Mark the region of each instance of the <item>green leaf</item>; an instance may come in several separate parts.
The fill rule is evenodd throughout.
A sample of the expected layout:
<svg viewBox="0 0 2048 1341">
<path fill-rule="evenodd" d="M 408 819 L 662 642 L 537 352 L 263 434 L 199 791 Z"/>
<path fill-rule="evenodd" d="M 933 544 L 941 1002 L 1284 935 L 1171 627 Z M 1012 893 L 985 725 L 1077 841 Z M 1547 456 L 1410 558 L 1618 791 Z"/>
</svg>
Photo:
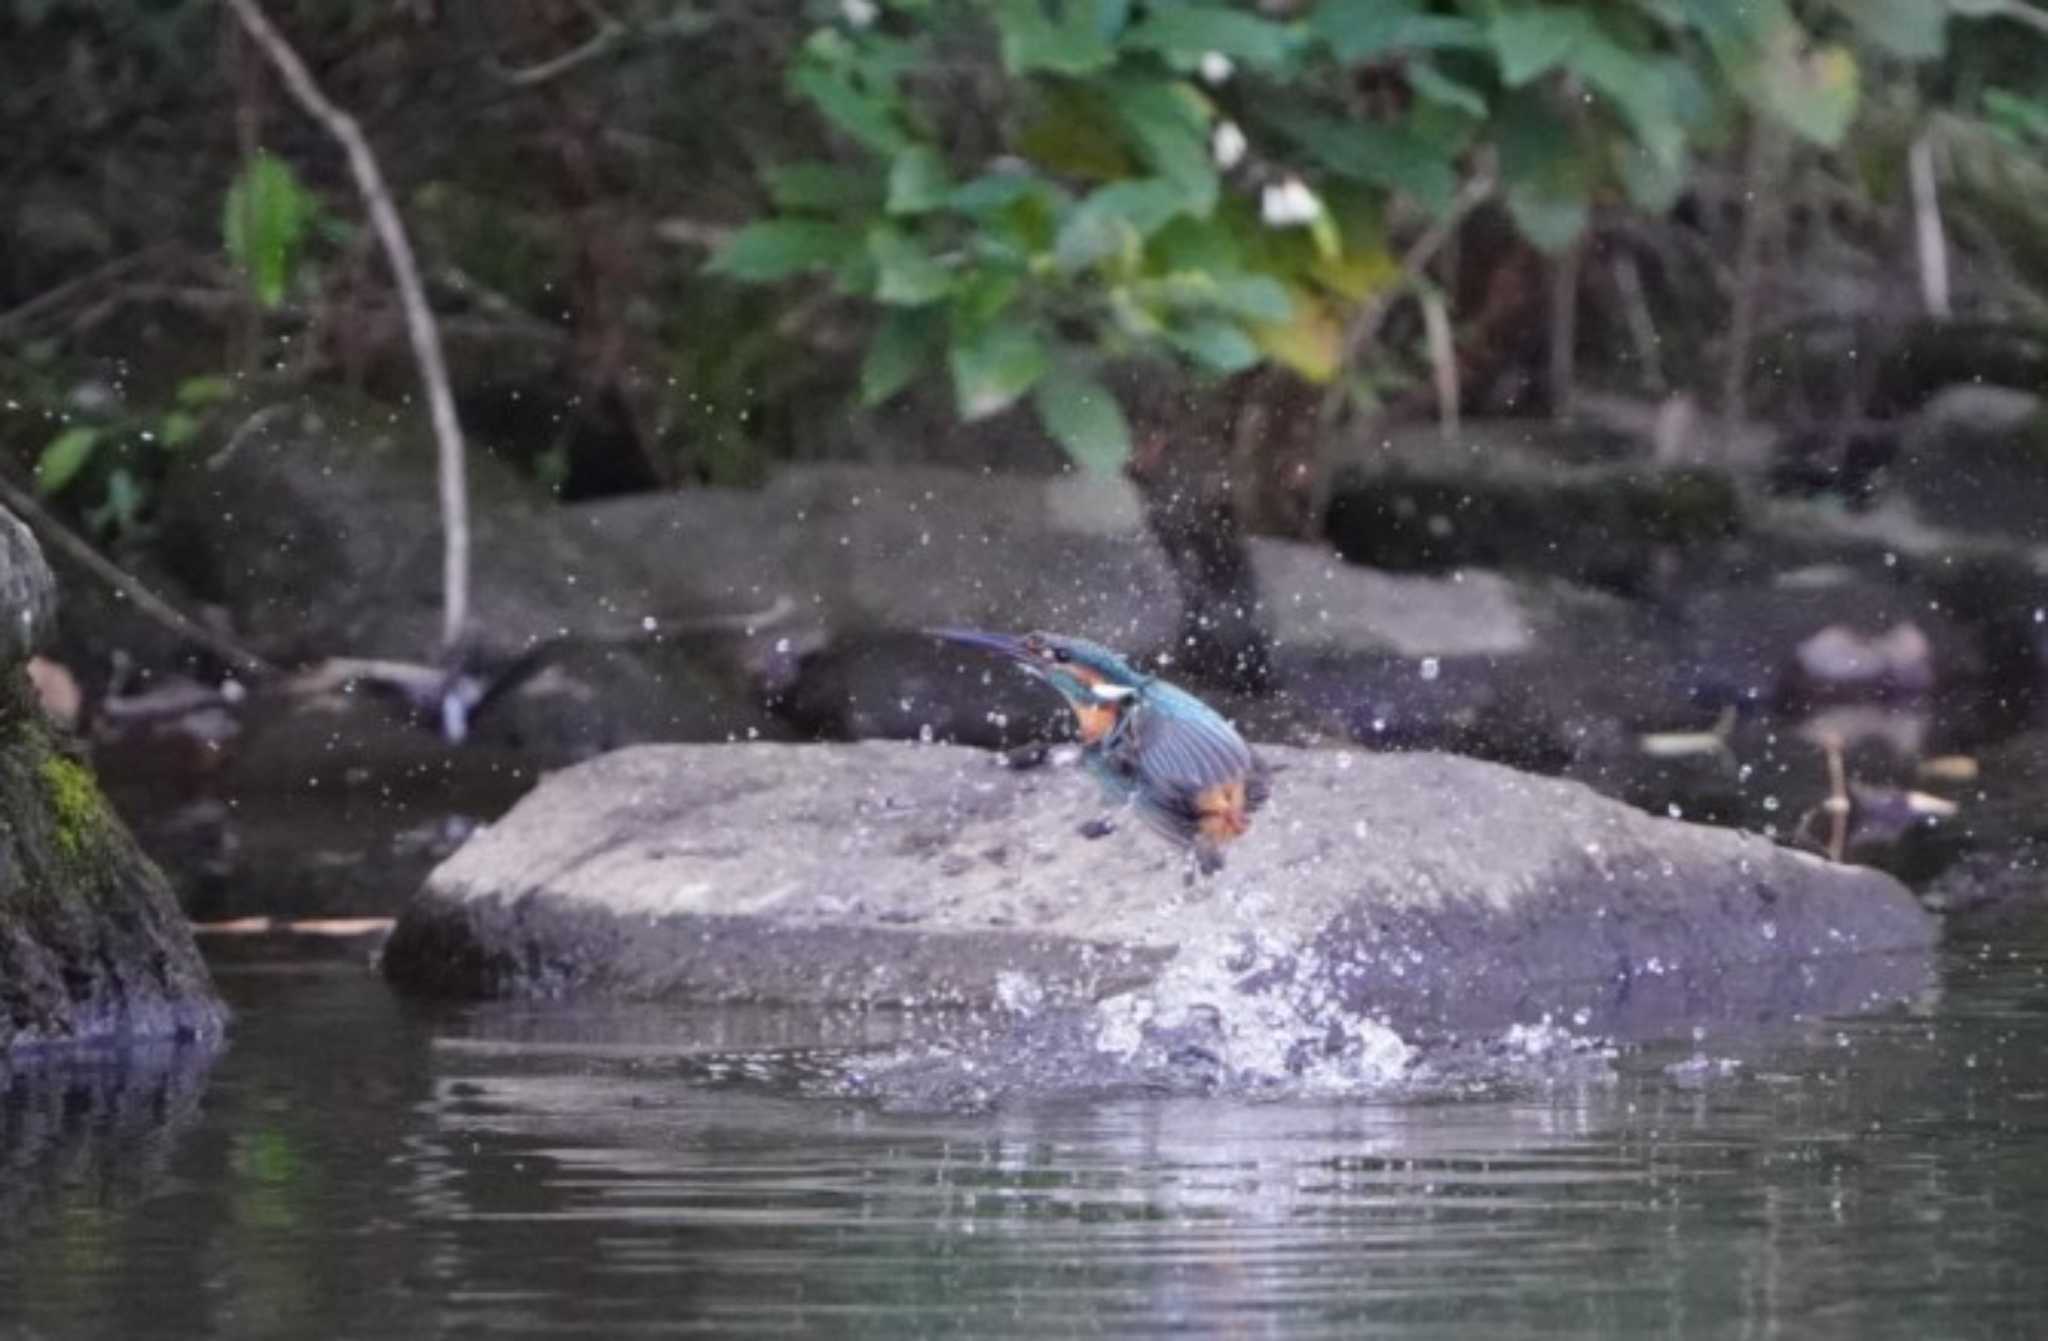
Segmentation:
<svg viewBox="0 0 2048 1341">
<path fill-rule="evenodd" d="M 1285 285 L 1268 276 L 1247 274 L 1215 277 L 1215 304 L 1224 311 L 1256 321 L 1285 321 L 1293 314 L 1294 304 Z"/>
<path fill-rule="evenodd" d="M 1208 319 L 1168 330 L 1167 337 L 1174 346 L 1207 370 L 1227 374 L 1239 372 L 1256 365 L 1262 356 L 1257 345 L 1238 325 L 1219 319 Z"/>
<path fill-rule="evenodd" d="M 993 172 L 976 178 L 953 189 L 946 200 L 948 207 L 965 214 L 974 215 L 1000 210 L 1043 189 L 1045 184 L 1029 172 Z"/>
<path fill-rule="evenodd" d="M 1586 228 L 1589 216 L 1588 203 L 1584 197 L 1560 192 L 1547 191 L 1537 186 L 1523 184 L 1510 188 L 1506 197 L 1509 213 L 1525 237 L 1538 248 L 1552 252 L 1561 251 L 1578 239 Z"/>
<path fill-rule="evenodd" d="M 174 409 L 166 413 L 161 420 L 157 432 L 157 441 L 166 449 L 175 449 L 192 440 L 198 434 L 199 420 L 188 411 Z"/>
<path fill-rule="evenodd" d="M 1993 128 L 2011 142 L 2016 144 L 2031 138 L 2048 144 L 2048 99 L 2023 97 L 2005 89 L 1991 88 L 1984 91 L 1983 98 L 1985 113 Z"/>
<path fill-rule="evenodd" d="M 1150 240 L 1147 247 L 1148 268 L 1158 273 L 1193 272 L 1234 272 L 1245 268 L 1243 249 L 1237 236 L 1220 218 L 1198 219 L 1183 215 L 1170 219 Z"/>
<path fill-rule="evenodd" d="M 1853 55 L 1843 46 L 1827 46 L 1808 51 L 1794 24 L 1774 35 L 1767 55 L 1742 82 L 1748 95 L 1761 109 L 1805 139 L 1827 148 L 1839 144 L 1853 118 L 1859 95 L 1859 71 Z"/>
<path fill-rule="evenodd" d="M 1099 188 L 1074 209 L 1060 229 L 1055 246 L 1055 261 L 1069 274 L 1110 256 L 1127 255 L 1134 259 L 1145 240 L 1187 207 L 1185 194 L 1173 183 L 1154 179 L 1138 179 Z"/>
<path fill-rule="evenodd" d="M 1531 87 L 1511 96 L 1496 114 L 1496 142 L 1509 212 L 1526 238 L 1541 249 L 1557 251 L 1578 238 L 1588 221 L 1589 168 L 1578 154 L 1573 129 L 1553 104 L 1552 89 Z"/>
<path fill-rule="evenodd" d="M 764 175 L 771 198 L 777 207 L 784 210 L 816 210 L 863 209 L 872 207 L 881 197 L 873 172 L 820 162 L 797 162 L 769 168 Z"/>
<path fill-rule="evenodd" d="M 86 511 L 86 519 L 96 532 L 104 533 L 114 529 L 124 533 L 133 531 L 139 519 L 144 494 L 132 473 L 124 467 L 117 467 L 109 473 L 102 505 Z"/>
<path fill-rule="evenodd" d="M 1685 138 L 1673 96 L 1684 84 L 1664 62 L 1629 52 L 1598 34 L 1581 43 L 1569 60 L 1570 67 L 1590 85 L 1618 107 L 1640 143 L 1661 162 L 1677 162 L 1684 154 Z"/>
<path fill-rule="evenodd" d="M 1340 175 L 1403 191 L 1434 212 L 1449 206 L 1457 185 L 1454 165 L 1408 128 L 1365 122 L 1352 122 L 1305 112 L 1286 111 L 1273 116 L 1273 124 L 1325 167 Z"/>
<path fill-rule="evenodd" d="M 1258 322 L 1286 321 L 1294 314 L 1294 304 L 1286 286 L 1269 275 L 1239 272 L 1222 274 L 1195 271 L 1175 273 L 1138 283 L 1132 287 L 1146 304 L 1174 310 L 1214 312 Z"/>
<path fill-rule="evenodd" d="M 926 212 L 938 208 L 947 202 L 950 189 L 945 164 L 938 152 L 930 146 L 916 145 L 899 153 L 893 162 L 889 173 L 886 209 L 891 215 L 908 215 Z"/>
<path fill-rule="evenodd" d="M 954 330 L 958 339 L 959 333 L 983 330 L 1011 306 L 1022 290 L 1023 280 L 1019 273 L 988 268 L 967 272 L 955 286 L 950 305 Z"/>
<path fill-rule="evenodd" d="M 1038 383 L 1033 398 L 1038 417 L 1049 434 L 1061 444 L 1071 459 L 1086 469 L 1106 473 L 1121 469 L 1131 455 L 1131 435 L 1127 421 L 1113 394 L 1095 378 L 1067 368 L 1050 374 Z"/>
<path fill-rule="evenodd" d="M 855 235 L 839 225 L 815 220 L 779 219 L 752 223 L 733 234 L 714 254 L 705 267 L 712 273 L 746 281 L 765 282 L 779 280 L 809 270 L 839 265 L 858 244 Z"/>
<path fill-rule="evenodd" d="M 1631 202 L 1645 212 L 1661 215 L 1673 207 L 1686 185 L 1686 158 L 1682 154 L 1676 162 L 1667 164 L 1636 143 L 1626 142 L 1616 146 L 1615 166 Z"/>
<path fill-rule="evenodd" d="M 1123 37 L 1123 46 L 1171 54 L 1181 54 L 1197 59 L 1212 51 L 1250 67 L 1270 70 L 1286 64 L 1292 53 L 1295 38 L 1287 27 L 1249 13 L 1215 4 L 1189 4 L 1176 7 L 1154 7 L 1143 20 Z"/>
<path fill-rule="evenodd" d="M 1833 6 L 1854 23 L 1867 39 L 1898 57 L 1912 61 L 1938 60 L 1944 53 L 1947 21 L 1951 7 L 1940 0 L 1832 0 Z"/>
<path fill-rule="evenodd" d="M 175 399 L 178 404 L 189 408 L 201 408 L 222 402 L 231 396 L 234 387 L 228 378 L 218 375 L 201 375 L 185 379 L 178 384 L 175 393 Z"/>
<path fill-rule="evenodd" d="M 65 430 L 43 448 L 36 469 L 38 491 L 45 495 L 54 494 L 63 489 L 86 465 L 102 438 L 101 430 L 93 427 L 77 426 Z"/>
<path fill-rule="evenodd" d="M 913 143 L 901 124 L 899 101 L 893 96 L 858 89 L 843 71 L 809 60 L 800 62 L 788 77 L 791 89 L 811 102 L 830 124 L 867 148 L 889 156 Z"/>
<path fill-rule="evenodd" d="M 961 343 L 957 338 L 948 357 L 960 417 L 971 422 L 1002 412 L 1033 387 L 1046 372 L 1050 360 L 1044 342 L 1034 329 L 1014 324 L 1000 324 L 989 327 Z"/>
<path fill-rule="evenodd" d="M 227 193 L 223 214 L 223 236 L 229 256 L 249 280 L 253 294 L 265 308 L 282 304 L 293 276 L 298 252 L 317 211 L 317 201 L 301 186 L 287 163 L 265 151 L 252 156 Z"/>
<path fill-rule="evenodd" d="M 867 233 L 867 249 L 877 268 L 876 298 L 887 305 L 920 306 L 940 300 L 951 290 L 953 279 L 951 271 L 930 256 L 916 240 L 890 225 L 876 225 Z"/>
<path fill-rule="evenodd" d="M 1404 68 L 1405 76 L 1416 95 L 1429 101 L 1467 113 L 1475 118 L 1483 119 L 1487 114 L 1487 105 L 1483 96 L 1470 86 L 1444 76 L 1427 60 L 1410 60 Z"/>
<path fill-rule="evenodd" d="M 888 400 L 909 384 L 932 360 L 937 348 L 941 327 L 935 313 L 927 309 L 898 309 L 890 312 L 878 329 L 868 349 L 861 371 L 861 402 L 872 407 Z"/>
<path fill-rule="evenodd" d="M 1503 81 L 1510 87 L 1520 86 L 1564 63 L 1580 44 L 1593 38 L 1597 32 L 1585 10 L 1576 8 L 1547 5 L 1507 9 L 1495 14 L 1488 26 L 1487 37 L 1498 57 Z"/>
<path fill-rule="evenodd" d="M 1083 76 L 1105 70 L 1115 61 L 1115 52 L 1104 33 L 1094 6 L 1084 0 L 1062 0 L 1057 19 L 1050 18 L 1042 0 L 994 0 L 992 9 L 999 32 L 1003 63 L 1012 75 L 1041 70 L 1060 75 Z"/>
<path fill-rule="evenodd" d="M 1350 64 L 1368 62 L 1393 52 L 1478 47 L 1485 43 L 1479 26 L 1466 19 L 1425 13 L 1414 0 L 1322 0 L 1307 20 L 1311 33 L 1325 41 L 1338 61 Z"/>
<path fill-rule="evenodd" d="M 1134 148 L 1159 176 L 1176 184 L 1186 195 L 1189 210 L 1204 216 L 1214 208 L 1219 192 L 1219 182 L 1210 149 L 1207 102 L 1198 91 L 1184 81 L 1128 79 L 1118 81 L 1109 91 L 1109 103 Z"/>
</svg>

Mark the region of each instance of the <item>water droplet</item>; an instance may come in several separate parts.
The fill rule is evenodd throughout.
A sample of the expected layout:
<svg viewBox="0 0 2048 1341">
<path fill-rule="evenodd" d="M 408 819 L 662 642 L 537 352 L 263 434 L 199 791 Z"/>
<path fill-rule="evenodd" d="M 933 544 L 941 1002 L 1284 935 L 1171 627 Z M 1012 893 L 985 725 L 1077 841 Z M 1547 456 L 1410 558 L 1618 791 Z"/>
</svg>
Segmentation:
<svg viewBox="0 0 2048 1341">
<path fill-rule="evenodd" d="M 1432 656 L 1423 658 L 1420 663 L 1420 677 L 1425 681 L 1433 682 L 1439 678 L 1441 668 L 1439 658 Z"/>
</svg>

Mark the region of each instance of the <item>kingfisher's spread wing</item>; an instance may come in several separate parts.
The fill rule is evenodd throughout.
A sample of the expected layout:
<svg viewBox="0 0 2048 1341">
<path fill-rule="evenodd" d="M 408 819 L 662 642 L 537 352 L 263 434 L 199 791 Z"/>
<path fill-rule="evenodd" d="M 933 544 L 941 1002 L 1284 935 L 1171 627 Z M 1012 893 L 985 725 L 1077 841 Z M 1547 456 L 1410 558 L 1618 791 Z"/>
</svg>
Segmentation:
<svg viewBox="0 0 2048 1341">
<path fill-rule="evenodd" d="M 1205 836 L 1222 810 L 1233 813 L 1238 821 L 1265 800 L 1268 788 L 1264 768 L 1234 729 L 1208 706 L 1170 685 L 1153 682 L 1126 713 L 1105 744 L 1104 761 L 1110 771 L 1131 784 L 1140 817 L 1166 837 L 1185 845 Z"/>
</svg>

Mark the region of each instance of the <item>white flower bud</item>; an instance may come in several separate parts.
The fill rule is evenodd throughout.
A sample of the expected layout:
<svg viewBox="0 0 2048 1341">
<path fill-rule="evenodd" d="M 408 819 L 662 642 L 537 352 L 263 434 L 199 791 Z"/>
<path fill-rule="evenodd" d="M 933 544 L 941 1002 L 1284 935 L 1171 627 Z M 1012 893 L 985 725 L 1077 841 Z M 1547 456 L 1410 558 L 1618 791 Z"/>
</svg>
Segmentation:
<svg viewBox="0 0 2048 1341">
<path fill-rule="evenodd" d="M 1248 147 L 1246 136 L 1235 122 L 1226 120 L 1218 123 L 1212 134 L 1212 154 L 1218 169 L 1228 172 L 1244 159 Z"/>
<path fill-rule="evenodd" d="M 1279 228 L 1305 225 L 1314 222 L 1323 212 L 1322 202 L 1299 177 L 1290 177 L 1283 182 L 1266 186 L 1262 192 L 1261 209 L 1262 220 L 1270 227 Z"/>
</svg>

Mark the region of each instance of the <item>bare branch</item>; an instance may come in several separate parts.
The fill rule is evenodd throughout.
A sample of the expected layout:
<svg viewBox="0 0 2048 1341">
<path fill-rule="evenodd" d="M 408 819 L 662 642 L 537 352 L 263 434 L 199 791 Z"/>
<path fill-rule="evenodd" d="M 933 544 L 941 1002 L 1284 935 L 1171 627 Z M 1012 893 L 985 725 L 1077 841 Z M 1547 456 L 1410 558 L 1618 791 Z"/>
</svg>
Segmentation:
<svg viewBox="0 0 2048 1341">
<path fill-rule="evenodd" d="M 1914 209 L 1916 243 L 1923 299 L 1928 315 L 1944 321 L 1952 315 L 1948 255 L 1937 184 L 1931 129 L 1923 129 L 1913 141 L 1908 154 L 1909 175 Z"/>
<path fill-rule="evenodd" d="M 489 66 L 498 77 L 515 86 L 532 87 L 556 78 L 581 65 L 602 55 L 628 33 L 625 25 L 587 4 L 585 8 L 597 25 L 595 33 L 583 43 L 561 55 L 531 66 L 511 68 L 492 61 Z"/>
<path fill-rule="evenodd" d="M 1752 118 L 1744 174 L 1743 218 L 1739 237 L 1727 359 L 1720 410 L 1730 423 L 1745 416 L 1747 381 L 1761 289 L 1764 250 L 1777 216 L 1773 187 L 1778 165 L 1777 138 L 1774 128 L 1760 118 Z"/>
<path fill-rule="evenodd" d="M 130 600 L 139 612 L 191 643 L 210 652 L 235 669 L 254 678 L 276 675 L 274 666 L 233 639 L 186 616 L 140 580 L 113 563 L 41 506 L 38 500 L 6 479 L 0 479 L 0 499 L 45 539 Z"/>
<path fill-rule="evenodd" d="M 1577 325 L 1581 268 L 1584 251 L 1583 242 L 1574 242 L 1560 255 L 1551 259 L 1551 288 L 1549 318 L 1547 379 L 1551 414 L 1555 419 L 1570 416 L 1575 386 Z"/>
<path fill-rule="evenodd" d="M 1400 279 L 1375 294 L 1355 314 L 1345 330 L 1338 363 L 1339 377 L 1325 394 L 1318 415 L 1319 427 L 1326 432 L 1333 427 L 1346 399 L 1342 378 L 1375 337 L 1396 300 L 1411 291 L 1414 283 L 1456 231 L 1466 216 L 1492 194 L 1495 184 L 1491 169 L 1483 169 L 1466 182 L 1451 204 L 1403 254 Z"/>
<path fill-rule="evenodd" d="M 1976 0 L 1969 10 L 1973 17 L 2007 17 L 2030 27 L 2043 34 L 2048 36 L 2048 11 L 2022 0 Z"/>
<path fill-rule="evenodd" d="M 731 226 L 676 216 L 660 219 L 654 226 L 655 235 L 667 242 L 713 250 L 723 245 L 737 230 Z"/>
<path fill-rule="evenodd" d="M 176 245 L 167 243 L 152 246 L 116 259 L 54 287 L 0 314 L 0 336 L 24 328 L 47 313 L 57 310 L 78 296 L 98 286 L 120 278 L 173 250 Z"/>
<path fill-rule="evenodd" d="M 463 442 L 435 320 L 427 303 L 415 258 L 377 161 L 355 119 L 328 99 L 284 36 L 267 19 L 256 0 L 227 0 L 245 29 L 277 69 L 296 100 L 345 148 L 350 166 L 392 270 L 405 315 L 408 333 L 426 390 L 438 452 L 439 493 L 444 535 L 443 605 L 443 648 L 454 648 L 466 633 L 469 586 L 469 530 Z"/>
<path fill-rule="evenodd" d="M 1662 393 L 1667 387 L 1659 346 L 1660 339 L 1637 262 L 1632 252 L 1625 248 L 1618 248 L 1611 262 L 1612 276 L 1620 296 L 1623 314 L 1645 382 L 1652 392 Z"/>
</svg>

